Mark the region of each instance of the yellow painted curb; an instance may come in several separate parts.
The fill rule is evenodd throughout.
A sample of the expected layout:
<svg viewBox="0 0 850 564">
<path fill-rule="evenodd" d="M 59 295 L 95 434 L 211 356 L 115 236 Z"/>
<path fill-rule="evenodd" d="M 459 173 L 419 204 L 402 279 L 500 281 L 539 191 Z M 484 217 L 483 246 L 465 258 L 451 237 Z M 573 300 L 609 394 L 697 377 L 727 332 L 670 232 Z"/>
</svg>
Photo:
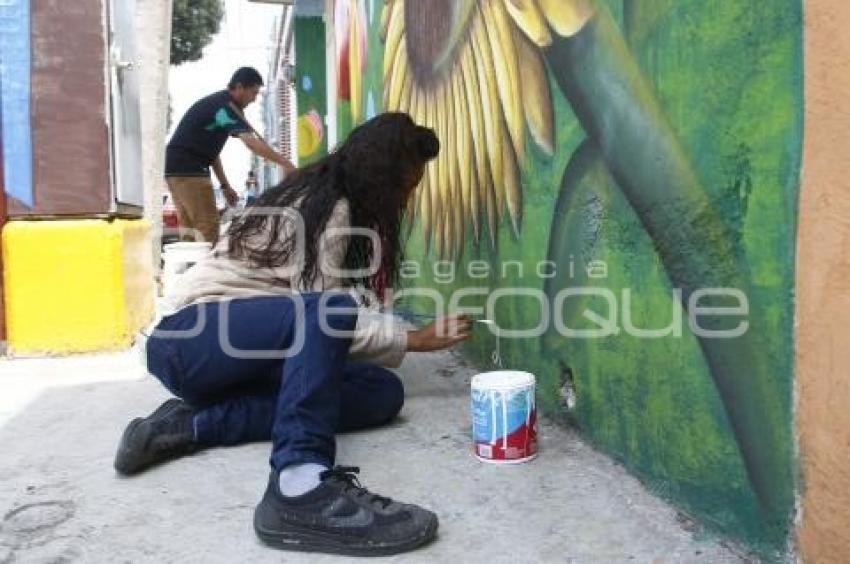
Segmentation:
<svg viewBox="0 0 850 564">
<path fill-rule="evenodd" d="M 153 269 L 150 242 L 150 226 L 145 220 L 90 220 L 33 221 L 11 221 L 2 232 L 7 343 L 10 356 L 29 356 L 117 350 L 129 347 L 135 333 L 152 318 L 154 309 Z"/>
</svg>

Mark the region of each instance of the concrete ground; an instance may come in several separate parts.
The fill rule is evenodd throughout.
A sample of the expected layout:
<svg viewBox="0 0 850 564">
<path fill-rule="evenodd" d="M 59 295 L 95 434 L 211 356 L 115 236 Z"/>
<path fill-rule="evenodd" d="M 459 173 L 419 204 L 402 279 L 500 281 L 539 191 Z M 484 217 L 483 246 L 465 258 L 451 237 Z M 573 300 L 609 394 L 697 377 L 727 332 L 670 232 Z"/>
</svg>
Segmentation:
<svg viewBox="0 0 850 564">
<path fill-rule="evenodd" d="M 113 453 L 122 429 L 131 417 L 148 413 L 166 397 L 156 382 L 144 374 L 132 353 L 60 359 L 0 361 L 0 564 L 23 562 L 222 562 L 336 562 L 341 558 L 280 552 L 265 548 L 256 540 L 251 525 L 252 511 L 267 481 L 268 443 L 213 450 L 170 463 L 131 479 L 117 478 L 112 468 Z M 409 562 L 645 562 L 654 564 L 680 562 L 739 562 L 742 558 L 650 494 L 623 469 L 582 442 L 574 433 L 544 420 L 540 422 L 541 452 L 537 460 L 522 465 L 496 466 L 480 463 L 471 455 L 468 384 L 474 370 L 454 354 L 411 355 L 401 370 L 409 395 L 400 419 L 387 428 L 340 437 L 338 463 L 360 465 L 363 483 L 376 492 L 429 507 L 439 514 L 441 522 L 438 541 L 416 552 L 387 560 Z"/>
</svg>

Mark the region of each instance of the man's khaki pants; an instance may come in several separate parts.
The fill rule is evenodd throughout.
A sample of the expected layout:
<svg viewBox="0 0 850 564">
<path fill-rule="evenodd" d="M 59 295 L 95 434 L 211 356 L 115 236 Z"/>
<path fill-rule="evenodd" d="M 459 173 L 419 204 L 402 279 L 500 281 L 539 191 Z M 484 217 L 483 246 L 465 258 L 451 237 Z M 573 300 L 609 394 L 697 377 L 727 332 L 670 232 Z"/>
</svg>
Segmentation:
<svg viewBox="0 0 850 564">
<path fill-rule="evenodd" d="M 166 180 L 176 208 L 180 226 L 181 240 L 214 242 L 218 239 L 219 225 L 219 216 L 215 201 L 212 184 L 209 177 L 193 176 L 169 176 Z"/>
</svg>

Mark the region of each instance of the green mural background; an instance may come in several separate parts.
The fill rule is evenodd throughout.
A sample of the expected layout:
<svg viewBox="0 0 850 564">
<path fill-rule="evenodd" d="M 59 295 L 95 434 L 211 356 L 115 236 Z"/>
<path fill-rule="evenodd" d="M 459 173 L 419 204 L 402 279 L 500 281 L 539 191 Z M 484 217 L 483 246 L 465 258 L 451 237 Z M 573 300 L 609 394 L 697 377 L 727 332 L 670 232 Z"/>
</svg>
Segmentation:
<svg viewBox="0 0 850 564">
<path fill-rule="evenodd" d="M 500 347 L 505 366 L 529 370 L 538 376 L 541 405 L 551 414 L 568 418 L 598 447 L 627 466 L 653 490 L 698 516 L 712 529 L 746 542 L 768 559 L 784 558 L 794 492 L 792 424 L 794 248 L 802 134 L 802 3 L 781 0 L 612 0 L 606 3 L 613 23 L 663 112 L 720 223 L 721 237 L 709 228 L 704 241 L 707 270 L 718 262 L 745 281 L 752 312 L 748 344 L 718 352 L 692 335 L 685 324 L 682 337 L 636 338 L 623 333 L 602 339 L 568 339 L 552 331 L 537 339 L 501 339 Z M 466 237 L 461 258 L 441 264 L 418 224 L 412 229 L 407 256 L 419 260 L 425 271 L 414 285 L 434 288 L 447 297 L 460 288 L 526 287 L 553 292 L 566 287 L 606 287 L 620 299 L 623 289 L 631 289 L 630 320 L 639 328 L 666 328 L 681 307 L 672 292 L 681 276 L 664 247 L 679 236 L 675 229 L 663 234 L 653 231 L 652 210 L 642 210 L 624 184 L 623 170 L 652 173 L 654 164 L 628 161 L 641 151 L 637 144 L 615 156 L 583 126 L 594 102 L 576 103 L 576 91 L 606 82 L 570 61 L 576 50 L 568 39 L 545 50 L 555 121 L 555 151 L 551 157 L 532 143 L 520 164 L 523 200 L 522 232 L 516 237 L 506 216 L 499 221 L 495 246 Z M 369 13 L 363 99 L 371 92 L 381 112 L 383 61 L 379 14 Z M 500 299 L 495 321 L 506 329 L 535 327 L 540 307 L 528 297 Z M 597 326 L 580 318 L 583 307 L 604 315 L 604 302 L 590 298 L 561 312 L 574 328 Z M 465 349 L 483 367 L 488 367 L 495 338 L 480 331 Z M 755 366 L 752 390 L 743 382 L 728 384 L 737 353 L 744 372 Z M 352 126 L 349 101 L 339 101 L 339 134 L 342 139 Z M 556 278 L 542 279 L 537 266 L 548 259 L 558 264 Z M 483 260 L 492 266 L 486 276 L 470 276 L 469 262 Z M 608 265 L 604 277 L 589 277 L 586 267 L 598 260 Z M 569 379 L 576 394 L 575 408 L 567 409 L 563 393 Z M 600 50 L 596 61 L 612 61 L 615 71 L 622 56 Z M 600 25 L 592 31 L 604 41 L 612 31 Z M 763 445 L 754 445 L 755 429 L 766 429 Z M 457 275 L 452 283 L 439 283 L 451 266 Z M 428 300 L 415 300 L 408 306 L 428 311 Z M 484 298 L 464 300 L 463 306 L 484 305 Z M 612 176 L 612 159 L 626 162 Z"/>
<path fill-rule="evenodd" d="M 297 63 L 296 68 L 296 75 L 298 142 L 297 153 L 299 157 L 299 165 L 303 166 L 317 160 L 327 153 L 327 136 L 324 125 L 327 112 L 327 80 L 326 57 L 324 48 L 326 28 L 323 18 L 300 16 L 295 18 L 295 38 Z"/>
</svg>

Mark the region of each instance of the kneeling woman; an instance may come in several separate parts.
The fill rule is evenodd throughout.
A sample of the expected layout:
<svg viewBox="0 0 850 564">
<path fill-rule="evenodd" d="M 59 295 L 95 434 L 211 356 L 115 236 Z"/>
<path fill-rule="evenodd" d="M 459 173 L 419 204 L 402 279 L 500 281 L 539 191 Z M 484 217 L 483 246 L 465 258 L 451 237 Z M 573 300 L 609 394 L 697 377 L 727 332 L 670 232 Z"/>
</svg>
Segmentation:
<svg viewBox="0 0 850 564">
<path fill-rule="evenodd" d="M 384 296 L 396 280 L 401 259 L 400 226 L 407 202 L 422 177 L 425 165 L 439 153 L 439 143 L 432 130 L 417 125 L 405 114 L 388 112 L 358 127 L 332 155 L 289 176 L 283 183 L 263 194 L 234 221 L 206 259 L 187 270 L 166 300 L 173 313 L 162 318 L 145 344 L 148 370 L 178 398 L 167 401 L 149 416 L 131 421 L 121 440 L 114 466 L 122 474 L 136 474 L 153 465 L 207 447 L 272 439 L 271 474 L 267 490 L 255 513 L 254 528 L 262 540 L 281 548 L 354 554 L 387 554 L 412 549 L 434 538 L 438 521 L 432 512 L 369 493 L 357 483 L 353 468 L 334 467 L 336 433 L 382 425 L 395 417 L 404 402 L 401 380 L 383 366 L 398 366 L 406 351 L 429 351 L 448 347 L 467 337 L 471 326 L 462 316 L 448 316 L 422 329 L 409 331 L 393 318 L 365 310 L 349 286 L 357 284 L 373 296 Z"/>
</svg>

